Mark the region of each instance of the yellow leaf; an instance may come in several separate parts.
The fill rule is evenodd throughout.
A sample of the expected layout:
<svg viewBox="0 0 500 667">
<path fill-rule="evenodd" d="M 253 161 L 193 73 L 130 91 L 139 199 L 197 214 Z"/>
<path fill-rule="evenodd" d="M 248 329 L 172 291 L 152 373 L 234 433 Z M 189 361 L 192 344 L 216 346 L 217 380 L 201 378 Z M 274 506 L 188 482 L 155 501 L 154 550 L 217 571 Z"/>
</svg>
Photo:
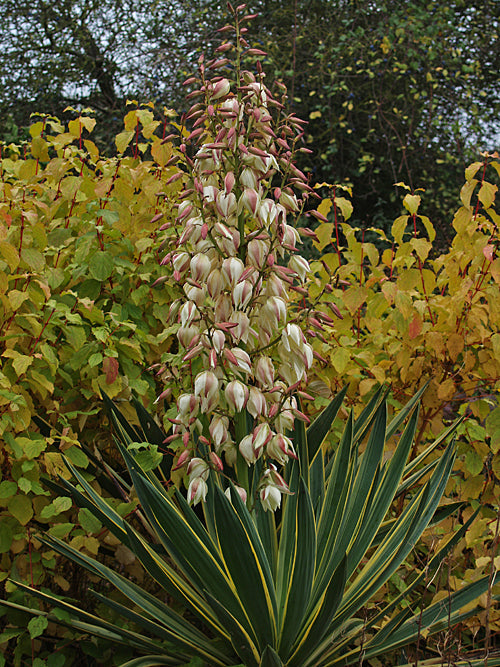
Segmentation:
<svg viewBox="0 0 500 667">
<path fill-rule="evenodd" d="M 331 209 L 332 205 L 332 200 L 328 198 L 324 198 L 317 208 L 318 212 L 322 214 L 323 216 L 327 217 Z"/>
<path fill-rule="evenodd" d="M 490 207 L 493 204 L 498 187 L 495 185 L 487 182 L 483 182 L 479 191 L 478 197 L 486 209 Z"/>
<path fill-rule="evenodd" d="M 355 286 L 351 287 L 344 292 L 342 298 L 343 302 L 350 312 L 353 315 L 363 304 L 365 302 L 368 295 L 368 290 L 363 286 Z"/>
<path fill-rule="evenodd" d="M 80 119 L 83 126 L 90 133 L 92 132 L 96 124 L 96 119 L 86 116 L 82 116 Z"/>
<path fill-rule="evenodd" d="M 333 223 L 321 223 L 316 229 L 315 231 L 318 241 L 313 241 L 314 246 L 320 251 L 321 251 L 332 242 Z"/>
<path fill-rule="evenodd" d="M 392 248 L 388 248 L 383 251 L 382 256 L 382 262 L 385 266 L 389 267 L 392 265 L 394 254 Z"/>
<path fill-rule="evenodd" d="M 347 199 L 343 197 L 339 197 L 335 199 L 335 203 L 341 211 L 344 220 L 348 220 L 351 216 L 353 211 L 353 207 L 351 202 Z"/>
<path fill-rule="evenodd" d="M 6 241 L 0 241 L 0 255 L 5 261 L 8 265 L 12 272 L 16 269 L 19 264 L 19 260 L 20 260 L 18 251 L 16 248 Z"/>
<path fill-rule="evenodd" d="M 421 260 L 425 260 L 427 257 L 432 247 L 432 243 L 426 239 L 420 238 L 413 238 L 409 241 L 411 246 L 417 253 L 417 254 Z"/>
<path fill-rule="evenodd" d="M 322 114 L 321 111 L 317 110 L 310 113 L 309 116 L 310 119 L 313 120 L 317 118 L 321 118 Z"/>
<path fill-rule="evenodd" d="M 90 156 L 93 161 L 97 161 L 99 157 L 99 151 L 96 145 L 91 140 L 87 139 L 85 140 L 84 141 L 84 145 Z"/>
<path fill-rule="evenodd" d="M 442 401 L 446 401 L 450 399 L 454 396 L 455 392 L 455 386 L 454 381 L 450 378 L 439 384 L 437 392 L 438 398 L 442 400 Z"/>
<path fill-rule="evenodd" d="M 429 218 L 426 216 L 421 216 L 423 215 L 419 216 L 419 217 L 423 224 L 427 232 L 430 241 L 433 242 L 435 238 L 436 234 L 434 227 L 431 222 Z"/>
<path fill-rule="evenodd" d="M 374 386 L 378 384 L 378 381 L 375 379 L 367 378 L 360 381 L 358 389 L 359 391 L 360 396 L 363 396 L 367 394 Z"/>
<path fill-rule="evenodd" d="M 405 319 L 409 319 L 413 314 L 413 303 L 411 297 L 403 291 L 398 291 L 395 296 L 395 306 Z"/>
<path fill-rule="evenodd" d="M 350 359 L 350 354 L 346 349 L 342 348 L 337 348 L 331 356 L 331 361 L 336 371 L 340 374 L 344 372 L 347 365 Z"/>
<path fill-rule="evenodd" d="M 461 190 L 460 194 L 460 198 L 462 202 L 465 207 L 470 207 L 470 202 L 472 194 L 478 182 L 476 179 L 472 179 L 464 184 Z"/>
<path fill-rule="evenodd" d="M 170 158 L 172 154 L 172 144 L 168 142 L 163 145 L 160 139 L 155 138 L 151 147 L 151 153 L 155 161 L 161 166 L 165 166 L 166 163 Z"/>
<path fill-rule="evenodd" d="M 409 212 L 412 215 L 416 214 L 422 198 L 418 195 L 407 194 L 404 198 L 403 203 L 404 206 Z"/>
<path fill-rule="evenodd" d="M 128 146 L 134 135 L 134 130 L 125 130 L 117 135 L 115 139 L 115 144 L 119 153 L 121 154 L 125 151 Z"/>
<path fill-rule="evenodd" d="M 483 166 L 483 163 L 479 162 L 475 162 L 469 166 L 465 169 L 465 178 L 468 182 L 469 181 L 474 177 L 477 172 L 479 168 Z"/>
<path fill-rule="evenodd" d="M 49 160 L 48 144 L 41 136 L 37 136 L 32 139 L 31 146 L 31 154 L 33 158 L 38 159 L 44 162 L 48 162 Z"/>
<path fill-rule="evenodd" d="M 14 311 L 17 311 L 24 302 L 24 301 L 29 300 L 29 296 L 27 292 L 22 291 L 13 289 L 8 292 L 8 299 L 11 306 Z"/>
<path fill-rule="evenodd" d="M 124 118 L 124 125 L 126 131 L 131 131 L 135 132 L 135 129 L 138 121 L 137 114 L 137 109 L 132 109 L 134 110 L 129 111 Z"/>
<path fill-rule="evenodd" d="M 394 301 L 397 291 L 397 287 L 395 283 L 387 281 L 382 284 L 382 292 L 388 303 L 392 305 Z"/>
<path fill-rule="evenodd" d="M 456 213 L 453 220 L 453 226 L 458 234 L 463 233 L 468 225 L 472 219 L 472 211 L 467 207 L 461 207 Z"/>
<path fill-rule="evenodd" d="M 493 350 L 495 357 L 499 362 L 500 360 L 500 333 L 496 333 L 491 336 L 491 342 Z"/>
<path fill-rule="evenodd" d="M 409 220 L 409 216 L 400 216 L 393 223 L 391 231 L 394 238 L 397 243 L 401 244 L 408 220 Z"/>
<path fill-rule="evenodd" d="M 456 361 L 459 355 L 464 349 L 464 339 L 463 335 L 456 333 L 452 333 L 449 337 L 447 343 L 447 347 L 450 358 L 452 361 Z"/>
<path fill-rule="evenodd" d="M 412 290 L 420 284 L 420 274 L 417 268 L 411 268 L 401 272 L 397 280 L 397 285 L 398 289 L 403 291 L 408 292 Z"/>
</svg>

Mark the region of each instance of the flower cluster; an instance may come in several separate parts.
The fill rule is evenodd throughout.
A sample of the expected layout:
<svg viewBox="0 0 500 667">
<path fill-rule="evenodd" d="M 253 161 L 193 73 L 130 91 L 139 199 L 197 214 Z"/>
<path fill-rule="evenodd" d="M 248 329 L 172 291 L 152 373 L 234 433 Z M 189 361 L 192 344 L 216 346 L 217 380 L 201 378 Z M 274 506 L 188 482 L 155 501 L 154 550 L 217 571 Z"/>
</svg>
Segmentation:
<svg viewBox="0 0 500 667">
<path fill-rule="evenodd" d="M 306 380 L 314 356 L 289 301 L 290 289 L 305 294 L 303 284 L 309 274 L 309 263 L 297 252 L 301 237 L 291 222 L 302 209 L 306 198 L 313 192 L 292 160 L 302 135 L 302 121 L 291 115 L 282 117 L 282 105 L 267 88 L 258 62 L 257 74 L 239 69 L 240 54 L 261 55 L 247 45 L 242 24 L 252 16 L 247 16 L 226 30 L 234 30 L 234 42 L 227 41 L 218 49 L 225 57 L 206 64 L 200 59 L 198 77 L 193 77 L 186 83 L 199 85 L 188 97 L 197 100 L 186 115 L 186 122 L 194 125 L 180 148 L 188 172 L 175 222 L 166 224 L 168 251 L 163 261 L 185 294 L 172 305 L 170 314 L 177 327 L 177 338 L 190 387 L 178 397 L 173 438 L 181 438 L 184 446 L 176 467 L 186 465 L 189 478 L 188 500 L 195 503 L 205 498 L 210 468 L 223 469 L 222 457 L 230 467 L 241 457 L 249 466 L 263 458 L 263 472 L 258 490 L 263 507 L 274 511 L 287 487 L 271 460 L 281 465 L 296 456 L 292 440 L 285 434 L 292 429 L 295 417 L 303 418 L 292 393 Z M 237 54 L 236 80 L 232 81 L 220 75 L 207 80 L 206 73 L 226 67 L 230 50 Z M 208 456 L 200 457 L 197 443 L 201 441 Z"/>
</svg>

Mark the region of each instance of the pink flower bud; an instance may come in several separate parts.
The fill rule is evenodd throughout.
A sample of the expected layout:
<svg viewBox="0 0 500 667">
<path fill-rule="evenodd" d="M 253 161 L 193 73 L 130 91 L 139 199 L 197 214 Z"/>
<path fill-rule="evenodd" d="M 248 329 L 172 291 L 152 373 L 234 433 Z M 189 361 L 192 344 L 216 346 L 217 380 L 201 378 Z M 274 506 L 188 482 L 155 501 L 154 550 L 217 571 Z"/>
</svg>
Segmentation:
<svg viewBox="0 0 500 667">
<path fill-rule="evenodd" d="M 233 309 L 231 299 L 229 295 L 223 293 L 215 300 L 214 311 L 216 319 L 219 323 L 228 322 L 231 316 Z"/>
<path fill-rule="evenodd" d="M 242 341 L 246 344 L 248 341 L 249 335 L 252 330 L 250 326 L 250 322 L 249 318 L 246 313 L 241 311 L 237 311 L 232 314 L 231 318 L 233 322 L 237 325 L 231 330 L 231 334 L 235 342 L 239 342 Z"/>
<path fill-rule="evenodd" d="M 194 302 L 188 301 L 181 307 L 180 312 L 180 318 L 182 327 L 188 326 L 198 314 L 197 308 Z"/>
<path fill-rule="evenodd" d="M 286 326 L 282 333 L 282 341 L 285 348 L 288 352 L 295 350 L 301 350 L 305 341 L 304 335 L 298 325 L 291 323 Z"/>
<path fill-rule="evenodd" d="M 283 297 L 285 290 L 284 284 L 282 280 L 274 272 L 269 278 L 266 285 L 266 296 L 276 296 Z"/>
<path fill-rule="evenodd" d="M 273 433 L 267 423 L 263 422 L 256 427 L 253 432 L 253 446 L 259 457 L 261 452 L 261 451 L 269 442 L 273 438 Z"/>
<path fill-rule="evenodd" d="M 224 181 L 225 190 L 226 194 L 229 194 L 232 190 L 234 186 L 235 181 L 235 177 L 234 172 L 231 171 L 226 174 Z"/>
<path fill-rule="evenodd" d="M 258 218 L 262 225 L 268 228 L 277 220 L 278 216 L 279 210 L 276 204 L 273 200 L 269 199 L 263 199 L 259 207 L 258 214 Z"/>
<path fill-rule="evenodd" d="M 199 331 L 197 327 L 193 326 L 189 326 L 187 327 L 180 327 L 177 333 L 177 337 L 179 341 L 184 348 L 193 347 L 192 343 L 196 344 L 199 339 Z"/>
<path fill-rule="evenodd" d="M 267 423 L 263 423 L 256 428 L 253 433 L 246 436 L 242 439 L 239 445 L 239 450 L 248 465 L 255 463 L 260 457 L 266 444 L 272 436 L 272 433 Z"/>
<path fill-rule="evenodd" d="M 172 467 L 172 471 L 178 470 L 179 469 L 185 465 L 189 460 L 191 455 L 189 450 L 184 450 L 180 455 L 177 460 L 176 464 Z"/>
<path fill-rule="evenodd" d="M 218 353 L 220 353 L 224 347 L 226 339 L 224 332 L 220 330 L 213 330 L 211 338 L 212 342 L 212 346 L 214 350 Z"/>
<path fill-rule="evenodd" d="M 280 197 L 280 202 L 284 207 L 288 211 L 298 211 L 298 204 L 295 195 L 290 195 L 283 191 Z"/>
<path fill-rule="evenodd" d="M 232 193 L 219 192 L 217 196 L 216 204 L 217 210 L 220 216 L 224 218 L 228 218 L 233 215 L 237 214 L 237 203 L 236 196 Z"/>
<path fill-rule="evenodd" d="M 177 253 L 172 256 L 172 263 L 174 270 L 180 272 L 178 273 L 183 273 L 188 268 L 190 261 L 190 255 L 186 252 L 180 252 L 182 253 Z"/>
<path fill-rule="evenodd" d="M 222 79 L 216 83 L 211 94 L 212 100 L 216 100 L 229 94 L 230 90 L 230 82 L 226 79 Z"/>
<path fill-rule="evenodd" d="M 178 397 L 177 401 L 177 405 L 178 415 L 179 419 L 190 418 L 194 416 L 198 413 L 199 405 L 199 399 L 192 394 L 183 394 Z"/>
<path fill-rule="evenodd" d="M 283 466 L 287 461 L 288 457 L 297 458 L 292 441 L 287 437 L 280 433 L 277 433 L 269 442 L 266 449 L 268 456 L 278 461 Z"/>
<path fill-rule="evenodd" d="M 223 469 L 223 465 L 222 461 L 219 457 L 214 451 L 210 451 L 210 460 L 217 470 L 222 471 Z"/>
<path fill-rule="evenodd" d="M 191 301 L 197 305 L 195 306 L 201 307 L 204 305 L 206 298 L 206 289 L 203 287 L 191 285 L 187 283 L 184 286 L 184 291 L 187 298 Z"/>
</svg>

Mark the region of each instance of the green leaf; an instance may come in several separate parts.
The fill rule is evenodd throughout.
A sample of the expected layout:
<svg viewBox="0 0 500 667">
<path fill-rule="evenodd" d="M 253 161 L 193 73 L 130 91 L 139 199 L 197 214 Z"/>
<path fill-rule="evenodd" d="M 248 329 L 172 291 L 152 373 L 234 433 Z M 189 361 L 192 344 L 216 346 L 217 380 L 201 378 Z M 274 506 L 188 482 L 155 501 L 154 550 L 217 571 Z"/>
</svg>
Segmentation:
<svg viewBox="0 0 500 667">
<path fill-rule="evenodd" d="M 30 521 L 33 516 L 33 508 L 31 499 L 24 495 L 16 495 L 10 499 L 7 506 L 10 514 L 14 517 L 24 526 Z"/>
<path fill-rule="evenodd" d="M 81 448 L 77 446 L 72 446 L 63 452 L 73 464 L 77 466 L 82 468 L 86 468 L 89 464 L 89 458 Z"/>
<path fill-rule="evenodd" d="M 5 480 L 0 483 L 0 498 L 3 499 L 9 498 L 14 495 L 17 491 L 18 486 L 17 486 L 16 482 L 9 480 Z"/>
<path fill-rule="evenodd" d="M 89 270 L 92 277 L 101 282 L 107 280 L 113 272 L 114 266 L 113 256 L 107 251 L 98 251 L 90 258 L 89 265 Z"/>
<path fill-rule="evenodd" d="M 28 623 L 27 628 L 30 635 L 31 639 L 41 636 L 45 630 L 48 626 L 48 619 L 44 616 L 38 616 L 31 619 Z"/>
<path fill-rule="evenodd" d="M 274 650 L 271 646 L 267 645 L 262 654 L 261 661 L 259 667 L 283 667 L 284 664 L 278 654 Z"/>
<path fill-rule="evenodd" d="M 78 520 L 81 526 L 86 532 L 93 533 L 97 533 L 102 527 L 102 523 L 91 513 L 89 509 L 85 508 L 81 508 L 78 513 Z"/>
<path fill-rule="evenodd" d="M 276 624 L 277 608 L 272 578 L 268 562 L 249 513 L 238 494 L 234 493 L 233 503 L 228 499 L 220 488 L 214 486 L 214 516 L 221 554 L 226 568 L 235 584 L 238 598 L 249 617 L 260 646 L 274 645 L 276 641 Z"/>
<path fill-rule="evenodd" d="M 45 259 L 43 254 L 39 251 L 33 248 L 24 247 L 21 252 L 21 258 L 33 271 L 38 272 L 42 271 L 45 264 Z"/>
<path fill-rule="evenodd" d="M 347 384 L 334 398 L 326 408 L 321 412 L 307 429 L 307 436 L 309 455 L 309 460 L 312 461 L 328 433 L 335 418 L 343 402 L 349 386 Z"/>
<path fill-rule="evenodd" d="M 0 521 L 0 553 L 6 553 L 9 551 L 12 544 L 13 536 L 13 530 L 11 526 L 4 520 Z"/>
<path fill-rule="evenodd" d="M 290 555 L 292 559 L 289 569 L 288 581 L 286 587 L 281 590 L 280 601 L 280 625 L 279 652 L 282 657 L 287 656 L 301 626 L 309 602 L 315 569 L 316 543 L 316 529 L 313 509 L 310 496 L 304 482 L 301 477 L 297 492 L 287 500 L 287 511 L 290 515 L 294 514 L 294 523 L 287 522 L 285 530 L 292 528 L 294 542 Z"/>
<path fill-rule="evenodd" d="M 40 514 L 41 518 L 48 519 L 70 509 L 72 506 L 72 499 L 65 496 L 60 497 L 56 498 L 48 505 L 43 508 Z"/>
</svg>

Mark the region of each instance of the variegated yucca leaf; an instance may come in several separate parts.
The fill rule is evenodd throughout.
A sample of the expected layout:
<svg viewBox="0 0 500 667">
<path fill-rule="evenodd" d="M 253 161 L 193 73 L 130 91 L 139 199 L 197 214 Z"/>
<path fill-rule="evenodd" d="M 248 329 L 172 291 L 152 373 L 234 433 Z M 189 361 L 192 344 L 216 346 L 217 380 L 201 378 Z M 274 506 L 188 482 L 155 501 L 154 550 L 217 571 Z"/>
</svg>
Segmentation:
<svg viewBox="0 0 500 667">
<path fill-rule="evenodd" d="M 420 393 L 388 424 L 384 391 L 378 391 L 357 419 L 349 415 L 341 441 L 327 453 L 322 445 L 345 395 L 343 390 L 307 429 L 299 422 L 293 437 L 298 459 L 287 468 L 287 481 L 293 494 L 285 497 L 281 512 L 265 512 L 251 497 L 245 505 L 227 475 L 211 475 L 202 514 L 190 506 L 180 491 L 168 492 L 156 471 L 143 471 L 127 447 L 135 433 L 112 403 L 113 419 L 121 440 L 120 449 L 139 500 L 145 528 L 137 529 L 124 520 L 68 461 L 75 483 L 60 479 L 58 490 L 89 510 L 137 557 L 161 594 L 155 596 L 107 566 L 51 536 L 40 537 L 46 545 L 108 582 L 119 592 L 121 600 L 95 593 L 96 598 L 132 624 L 133 631 L 107 621 L 51 595 L 17 584 L 42 601 L 67 612 L 62 621 L 49 612 L 29 610 L 84 632 L 125 644 L 141 656 L 128 661 L 126 666 L 181 665 L 198 656 L 207 667 L 244 665 L 250 667 L 343 667 L 394 652 L 416 641 L 419 635 L 442 631 L 479 610 L 472 604 L 490 587 L 489 577 L 483 577 L 420 611 L 402 604 L 464 535 L 474 516 L 452 534 L 430 561 L 426 572 L 417 573 L 404 594 L 369 613 L 371 599 L 401 566 L 428 525 L 447 516 L 461 504 L 438 507 L 454 463 L 454 443 L 447 444 L 440 457 L 425 465 L 424 459 L 452 432 L 452 428 L 431 444 L 423 455 L 408 463 L 417 424 Z M 392 509 L 394 499 L 405 493 L 406 500 L 399 516 Z M 398 435 L 398 442 L 390 458 L 386 456 L 386 441 Z M 490 653 L 488 667 L 500 666 L 500 657 Z M 481 661 L 474 660 L 455 663 L 480 667 Z M 141 412 L 141 424 L 148 424 L 147 415 Z M 436 662 L 423 660 L 418 663 L 429 667 Z"/>
</svg>

